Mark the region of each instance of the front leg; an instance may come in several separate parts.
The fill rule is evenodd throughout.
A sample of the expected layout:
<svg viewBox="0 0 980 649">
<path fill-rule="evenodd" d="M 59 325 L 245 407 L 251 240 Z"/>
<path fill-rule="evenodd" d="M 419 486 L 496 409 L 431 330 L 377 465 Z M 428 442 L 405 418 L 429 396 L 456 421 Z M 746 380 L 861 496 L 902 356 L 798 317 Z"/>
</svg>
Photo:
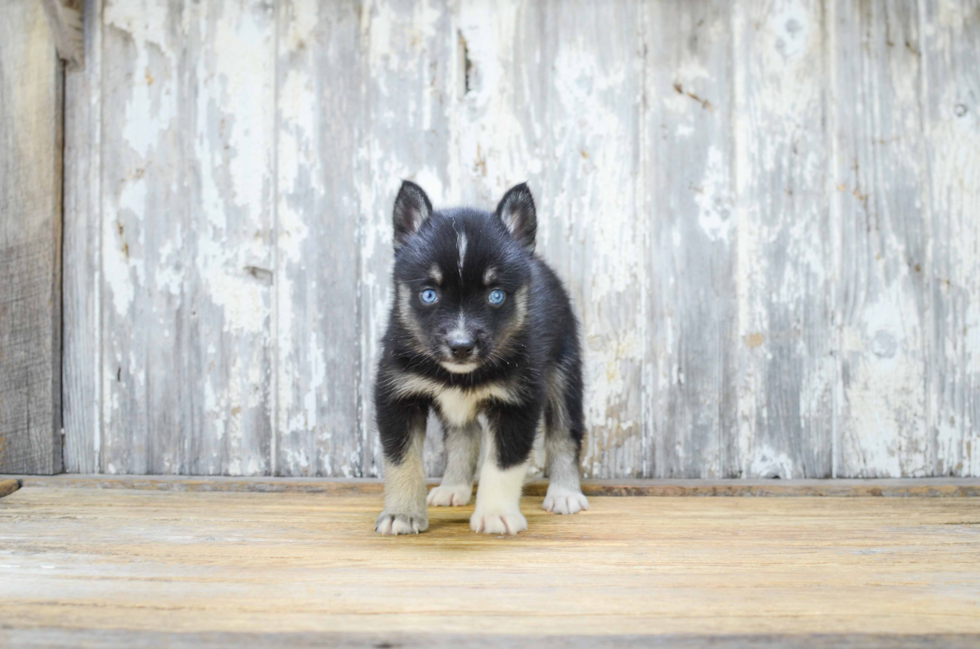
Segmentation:
<svg viewBox="0 0 980 649">
<path fill-rule="evenodd" d="M 538 420 L 539 411 L 531 406 L 495 405 L 487 411 L 487 424 L 484 435 L 484 451 L 475 510 L 470 520 L 471 529 L 477 533 L 502 534 L 516 534 L 527 529 L 527 521 L 520 511 L 520 498 L 532 448 Z"/>
<path fill-rule="evenodd" d="M 480 451 L 480 427 L 475 421 L 468 425 L 457 426 L 442 420 L 445 433 L 445 445 L 447 453 L 447 466 L 440 485 L 430 491 L 427 498 L 427 504 L 434 506 L 464 506 L 471 501 L 474 479 Z"/>
<path fill-rule="evenodd" d="M 429 407 L 428 403 L 420 400 L 404 401 L 379 398 L 377 402 L 379 432 L 384 451 L 385 483 L 384 509 L 377 519 L 376 531 L 384 535 L 417 534 L 428 529 L 425 475 L 422 457 L 426 423 Z"/>
</svg>

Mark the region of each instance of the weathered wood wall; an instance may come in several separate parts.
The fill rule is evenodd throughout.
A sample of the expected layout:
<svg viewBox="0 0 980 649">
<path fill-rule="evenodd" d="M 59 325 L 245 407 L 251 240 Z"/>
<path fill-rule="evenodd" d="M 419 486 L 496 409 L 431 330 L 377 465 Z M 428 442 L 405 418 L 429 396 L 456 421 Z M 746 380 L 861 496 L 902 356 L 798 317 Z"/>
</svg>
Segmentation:
<svg viewBox="0 0 980 649">
<path fill-rule="evenodd" d="M 38 0 L 1 0 L 0 5 L 0 473 L 54 473 L 62 471 L 61 410 L 61 241 L 63 74 L 45 12 Z"/>
<path fill-rule="evenodd" d="M 401 177 L 421 183 L 439 204 L 493 205 L 507 186 L 528 179 L 540 206 L 540 249 L 570 286 L 584 326 L 589 434 L 584 470 L 595 477 L 825 477 L 980 475 L 980 4 L 977 0 L 611 1 L 209 0 L 107 0 L 86 5 L 86 68 L 69 75 L 66 240 L 66 393 L 67 469 L 78 472 L 373 476 L 380 472 L 380 448 L 371 421 L 372 370 L 387 312 L 391 258 L 390 206 Z M 442 469 L 440 439 L 430 434 L 426 460 L 435 475 Z"/>
</svg>

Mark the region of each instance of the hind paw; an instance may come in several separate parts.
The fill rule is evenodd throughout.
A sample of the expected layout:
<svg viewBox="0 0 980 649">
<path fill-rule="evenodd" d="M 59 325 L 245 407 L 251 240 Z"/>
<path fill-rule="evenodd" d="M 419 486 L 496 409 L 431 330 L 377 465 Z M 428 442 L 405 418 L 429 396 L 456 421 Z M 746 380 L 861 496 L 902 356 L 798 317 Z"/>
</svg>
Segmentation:
<svg viewBox="0 0 980 649">
<path fill-rule="evenodd" d="M 549 486 L 546 496 L 543 503 L 544 510 L 558 514 L 574 514 L 589 508 L 588 499 L 579 491 L 575 491 L 567 489 Z"/>
<path fill-rule="evenodd" d="M 470 502 L 473 491 L 472 485 L 440 485 L 435 487 L 428 493 L 427 500 L 427 504 L 431 506 L 465 506 Z"/>
</svg>

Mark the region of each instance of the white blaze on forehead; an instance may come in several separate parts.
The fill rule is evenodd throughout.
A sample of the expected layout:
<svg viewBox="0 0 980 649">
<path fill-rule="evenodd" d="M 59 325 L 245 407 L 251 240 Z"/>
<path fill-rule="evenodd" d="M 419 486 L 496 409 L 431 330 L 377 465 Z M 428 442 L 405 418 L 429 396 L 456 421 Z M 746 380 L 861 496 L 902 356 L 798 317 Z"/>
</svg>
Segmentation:
<svg viewBox="0 0 980 649">
<path fill-rule="evenodd" d="M 460 312 L 456 326 L 448 335 L 448 339 L 461 338 L 465 338 L 467 335 L 466 329 L 465 316 L 463 312 Z"/>
<path fill-rule="evenodd" d="M 468 243 L 465 232 L 458 233 L 457 242 L 459 255 L 458 260 L 458 269 L 462 280 L 464 261 Z"/>
</svg>

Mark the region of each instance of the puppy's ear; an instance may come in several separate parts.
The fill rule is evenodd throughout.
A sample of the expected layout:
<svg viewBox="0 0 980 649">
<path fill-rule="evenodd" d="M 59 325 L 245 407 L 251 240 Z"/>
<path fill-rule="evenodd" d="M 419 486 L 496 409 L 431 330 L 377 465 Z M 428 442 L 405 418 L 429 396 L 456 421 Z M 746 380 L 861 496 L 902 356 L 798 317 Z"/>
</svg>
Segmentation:
<svg viewBox="0 0 980 649">
<path fill-rule="evenodd" d="M 514 238 L 529 252 L 533 252 L 535 247 L 536 225 L 536 211 L 532 195 L 526 183 L 521 183 L 508 190 L 497 207 L 496 214 Z"/>
<path fill-rule="evenodd" d="M 412 235 L 419 231 L 424 221 L 432 214 L 432 206 L 429 199 L 421 187 L 405 179 L 402 184 L 394 203 L 393 216 L 394 238 L 394 247 L 396 251 L 400 249 Z"/>
</svg>

